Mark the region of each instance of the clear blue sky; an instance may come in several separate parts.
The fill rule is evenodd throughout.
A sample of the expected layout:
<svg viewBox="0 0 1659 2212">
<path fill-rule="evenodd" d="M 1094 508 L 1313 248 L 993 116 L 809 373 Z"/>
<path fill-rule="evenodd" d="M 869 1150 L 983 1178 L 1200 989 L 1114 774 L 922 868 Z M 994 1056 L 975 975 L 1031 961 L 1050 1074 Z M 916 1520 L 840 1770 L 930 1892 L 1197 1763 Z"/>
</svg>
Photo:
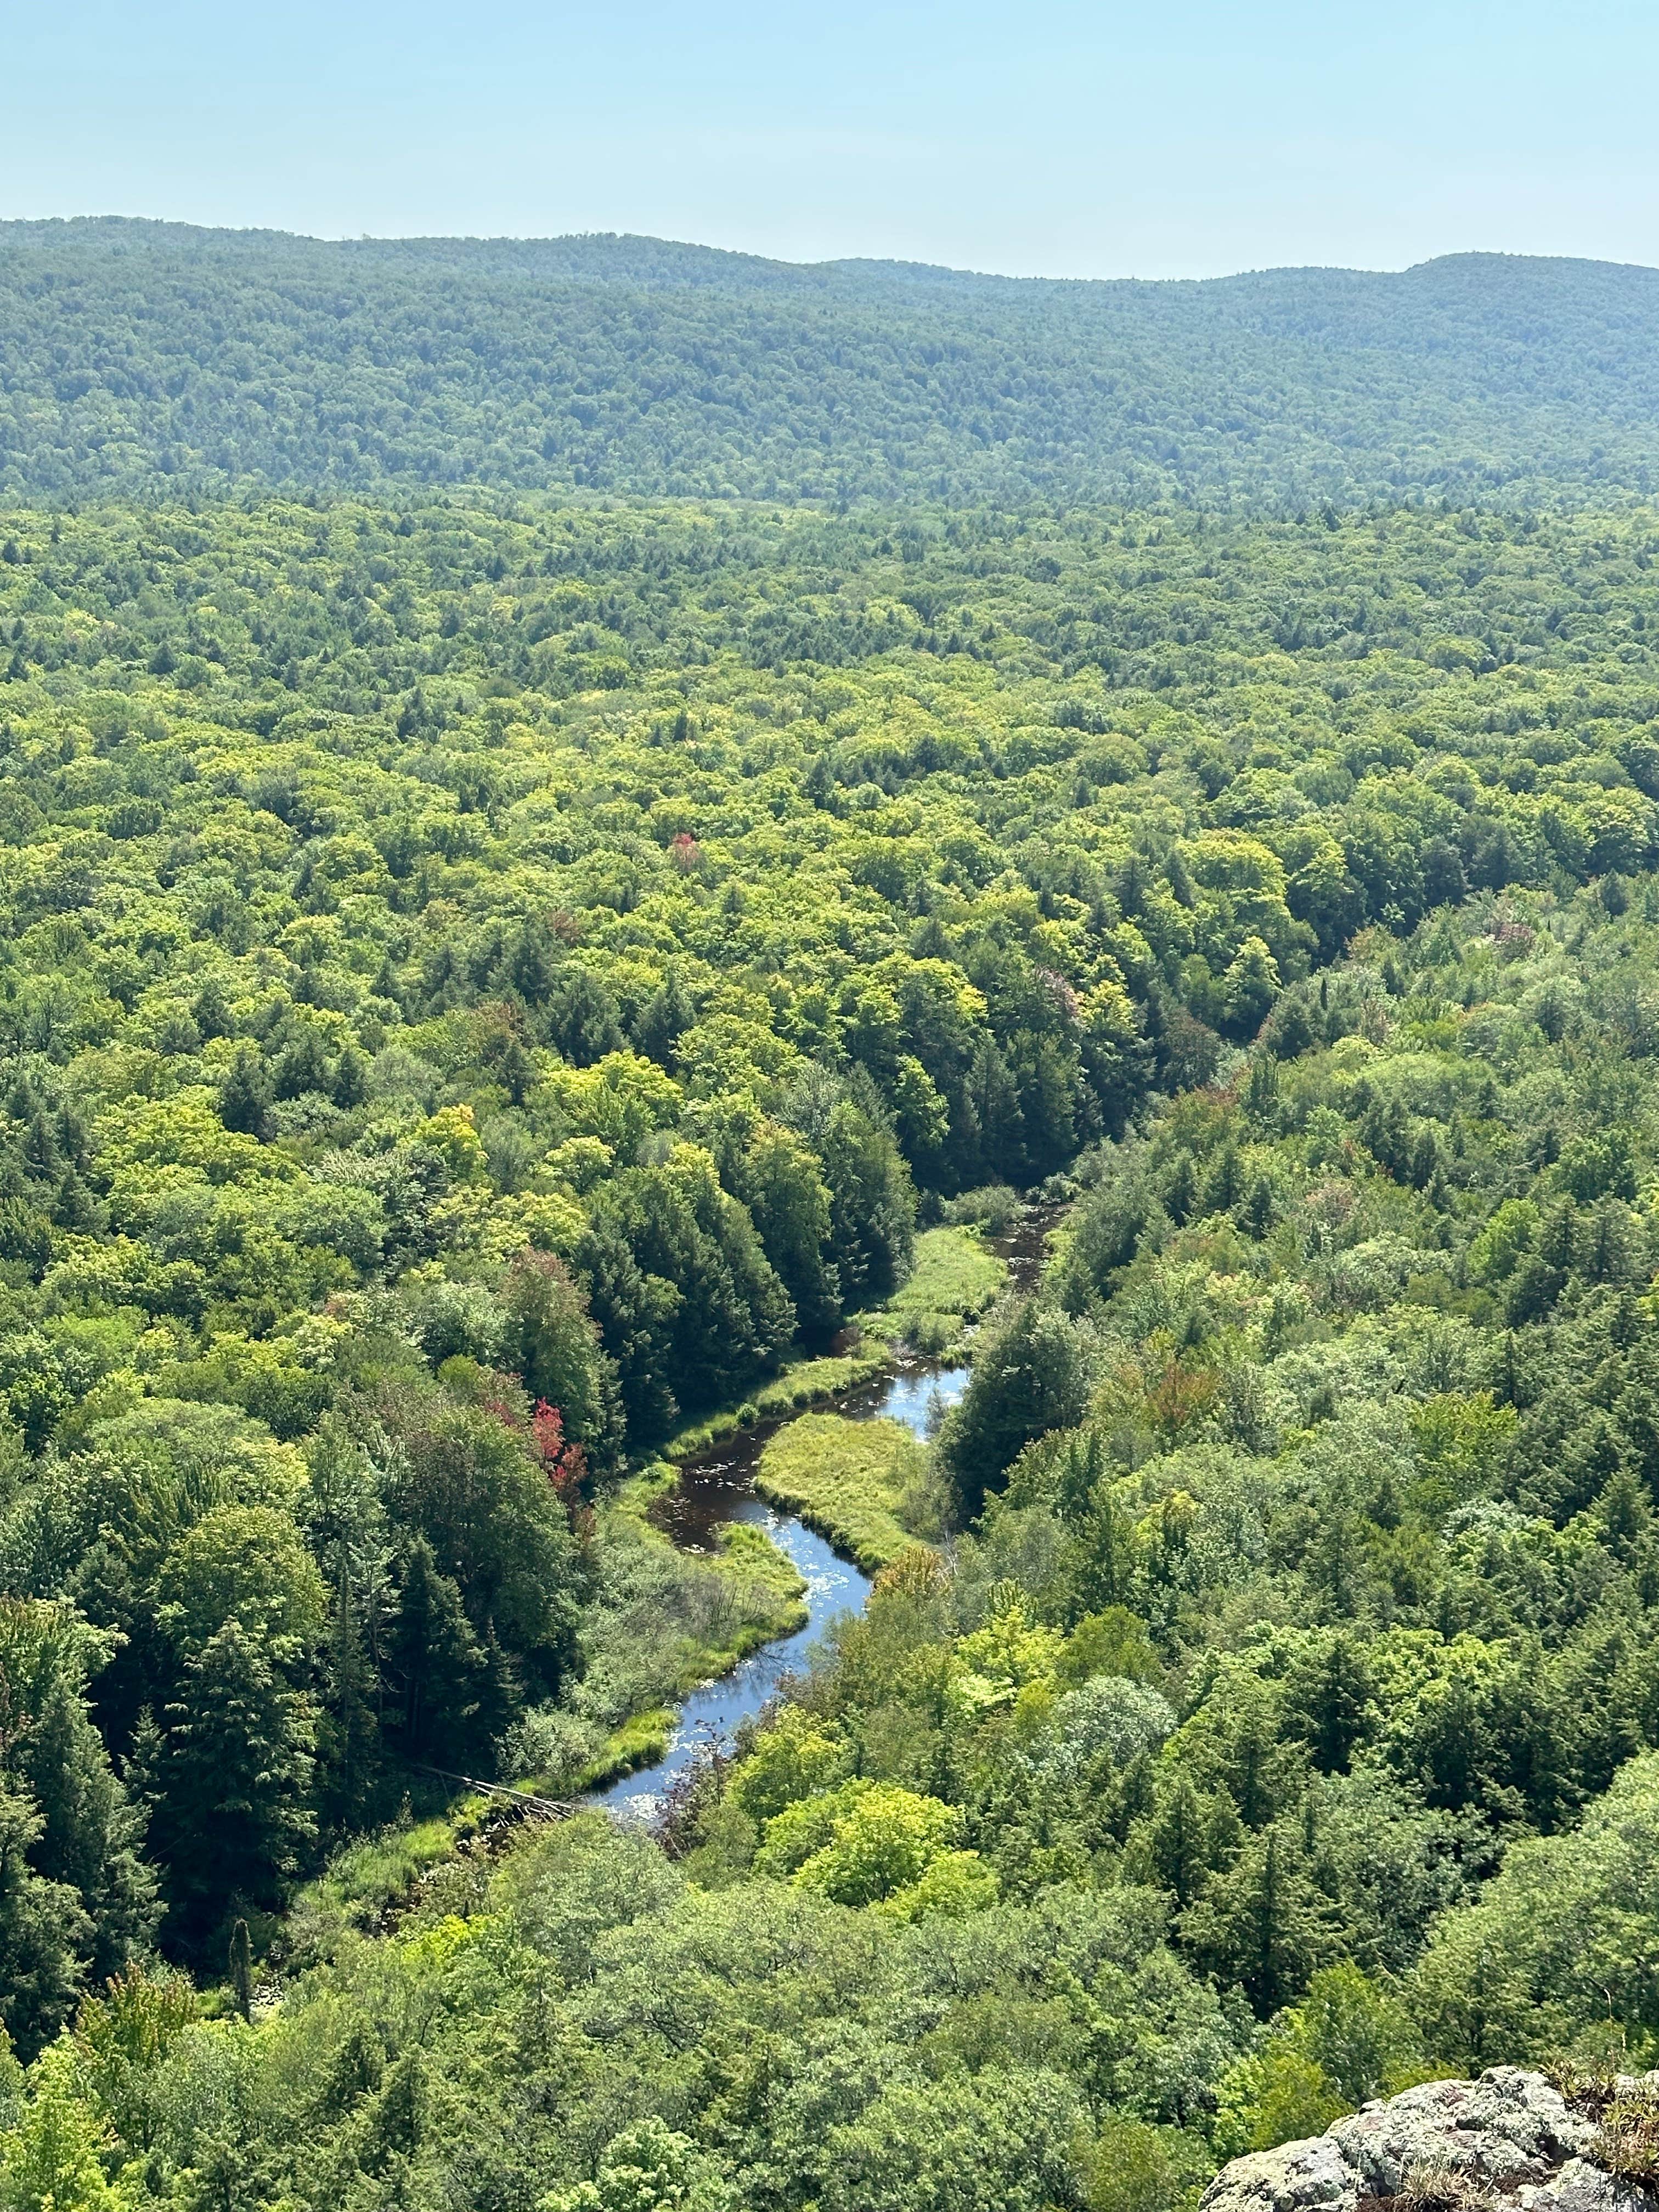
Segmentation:
<svg viewBox="0 0 1659 2212">
<path fill-rule="evenodd" d="M 1372 0 L 1369 6 L 1214 0 L 1027 0 L 1027 5 L 926 0 L 740 0 L 709 8 L 659 0 L 463 7 L 423 0 L 293 0 L 273 7 L 200 0 L 6 0 L 0 18 L 6 82 L 0 132 L 0 216 L 118 212 L 339 235 L 632 230 L 804 259 L 857 253 L 1018 273 L 1199 275 L 1301 262 L 1389 268 L 1465 247 L 1659 262 L 1659 6 L 1652 0 Z"/>
</svg>

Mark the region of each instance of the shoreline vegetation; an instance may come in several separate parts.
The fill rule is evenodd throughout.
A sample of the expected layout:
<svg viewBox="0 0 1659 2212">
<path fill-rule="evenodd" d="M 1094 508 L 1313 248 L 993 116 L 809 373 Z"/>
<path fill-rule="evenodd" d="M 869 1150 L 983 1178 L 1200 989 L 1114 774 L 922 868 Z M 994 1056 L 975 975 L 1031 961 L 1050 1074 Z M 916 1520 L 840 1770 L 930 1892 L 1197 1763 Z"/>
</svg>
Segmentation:
<svg viewBox="0 0 1659 2212">
<path fill-rule="evenodd" d="M 692 1563 L 705 1587 L 718 1593 L 714 1624 L 683 1640 L 668 1660 L 665 1701 L 625 1716 L 577 1768 L 514 1774 L 514 1788 L 576 1799 L 654 1763 L 666 1753 L 680 1703 L 693 1691 L 728 1674 L 753 1652 L 805 1626 L 804 1583 L 790 1561 L 757 1529 L 734 1523 L 716 1531 L 717 1551 Z M 276 1949 L 288 1972 L 329 1958 L 349 1934 L 381 1933 L 417 1903 L 422 1890 L 447 1864 L 496 1830 L 507 1843 L 524 1816 L 487 1794 L 463 1790 L 419 1817 L 411 1809 L 378 1832 L 349 1844 L 291 1903 Z M 675 1479 L 667 1468 L 635 1478 L 606 1510 L 601 1540 L 671 1553 L 680 1565 L 686 1559 L 646 1516 L 645 1507 Z"/>
<path fill-rule="evenodd" d="M 796 1360 L 740 1407 L 727 1409 L 668 1442 L 662 1456 L 673 1467 L 710 1449 L 724 1438 L 777 1422 L 757 1462 L 754 1486 L 761 1498 L 791 1512 L 866 1572 L 875 1573 L 912 1543 L 934 1541 L 944 1533 L 940 1501 L 928 1494 L 926 1450 L 903 1423 L 848 1418 L 826 1407 L 881 1378 L 903 1371 L 902 1362 L 917 1353 L 941 1364 L 967 1358 L 973 1329 L 1009 1286 L 1009 1267 L 972 1227 L 943 1224 L 919 1234 L 911 1273 L 883 1308 L 856 1316 L 848 1326 L 862 1340 L 846 1356 Z M 656 1495 L 637 1478 L 627 1496 Z"/>
<path fill-rule="evenodd" d="M 872 1576 L 912 1547 L 934 1540 L 943 1533 L 936 1501 L 928 1495 L 927 1451 L 906 1425 L 893 1419 L 852 1420 L 833 1413 L 808 1412 L 790 1422 L 766 1443 L 757 1467 L 754 1488 L 763 1499 L 793 1514 Z"/>
<path fill-rule="evenodd" d="M 1007 1267 L 969 1231 L 946 1228 L 922 1234 L 911 1279 L 882 1311 L 858 1317 L 870 1346 L 862 1356 L 797 1362 L 752 1401 L 670 1441 L 660 1464 L 629 1480 L 606 1511 L 606 1526 L 647 1547 L 677 1547 L 648 1518 L 648 1507 L 679 1480 L 678 1462 L 760 1421 L 787 1414 L 757 1465 L 756 1493 L 791 1512 L 866 1572 L 874 1573 L 916 1544 L 939 1535 L 938 1501 L 927 1494 L 926 1452 L 908 1430 L 895 1420 L 856 1421 L 810 1410 L 893 1370 L 895 1347 L 911 1344 L 917 1316 L 945 1317 L 950 1332 L 935 1357 L 963 1353 L 962 1327 L 979 1319 L 1007 1283 Z M 524 1790 L 556 1787 L 576 1797 L 652 1765 L 666 1753 L 679 1701 L 699 1686 L 722 1677 L 763 1645 L 796 1632 L 805 1621 L 800 1576 L 761 1529 L 728 1523 L 715 1533 L 720 1550 L 696 1560 L 728 1589 L 738 1626 L 730 1643 L 688 1644 L 671 1701 L 629 1716 L 574 1775 L 526 1774 L 515 1778 Z M 394 1826 L 349 1848 L 291 1906 L 285 1942 L 292 1959 L 322 1958 L 346 1929 L 383 1930 L 388 1912 L 416 1898 L 422 1882 L 476 1838 L 499 1810 L 487 1796 L 465 1793 L 435 1814 Z M 781 1451 L 799 1429 L 799 1444 Z"/>
<path fill-rule="evenodd" d="M 670 1440 L 659 1465 L 630 1479 L 605 1512 L 612 1537 L 674 1552 L 672 1540 L 648 1519 L 648 1506 L 679 1480 L 678 1462 L 760 1421 L 787 1416 L 766 1453 L 809 1419 L 823 1424 L 814 1435 L 833 1440 L 830 1483 L 806 1482 L 763 1456 L 755 1480 L 757 1494 L 792 1512 L 867 1572 L 875 1572 L 913 1543 L 930 1540 L 895 1517 L 910 1492 L 910 1517 L 937 1535 L 936 1503 L 926 1498 L 926 1454 L 898 1422 L 854 1422 L 805 1411 L 892 1371 L 896 1347 L 911 1344 L 918 1315 L 934 1340 L 937 1316 L 948 1332 L 935 1357 L 946 1358 L 963 1351 L 962 1328 L 979 1318 L 1006 1284 L 1006 1267 L 968 1230 L 945 1227 L 921 1235 L 913 1275 L 885 1308 L 857 1318 L 867 1347 L 844 1358 L 799 1360 L 753 1398 Z M 722 1677 L 763 1645 L 796 1632 L 806 1620 L 800 1576 L 761 1529 L 730 1523 L 716 1531 L 718 1551 L 695 1562 L 725 1588 L 733 1626 L 685 1644 L 668 1701 L 628 1716 L 574 1773 L 527 1773 L 514 1778 L 517 1786 L 580 1796 L 654 1763 L 666 1753 L 679 1702 L 697 1687 Z M 290 1909 L 295 1955 L 323 1956 L 324 1929 L 380 1925 L 390 1908 L 416 1894 L 420 1882 L 478 1834 L 493 1811 L 490 1799 L 465 1793 L 441 1810 L 351 1846 Z"/>
<path fill-rule="evenodd" d="M 968 1334 L 1007 1285 L 1007 1267 L 971 1228 L 950 1225 L 923 1231 L 916 1237 L 911 1273 L 883 1306 L 851 1316 L 846 1328 L 854 1342 L 846 1353 L 792 1358 L 776 1377 L 760 1386 L 738 1406 L 726 1407 L 677 1434 L 662 1447 L 662 1458 L 675 1463 L 696 1457 L 727 1437 L 827 1404 L 894 1371 L 896 1361 L 916 1354 L 945 1363 L 962 1355 Z"/>
</svg>

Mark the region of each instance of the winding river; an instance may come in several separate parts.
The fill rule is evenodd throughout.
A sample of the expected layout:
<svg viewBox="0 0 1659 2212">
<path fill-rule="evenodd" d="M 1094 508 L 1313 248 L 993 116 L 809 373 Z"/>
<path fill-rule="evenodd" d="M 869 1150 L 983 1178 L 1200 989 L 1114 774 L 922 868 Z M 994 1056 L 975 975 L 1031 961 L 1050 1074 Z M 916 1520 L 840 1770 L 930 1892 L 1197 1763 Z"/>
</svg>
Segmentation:
<svg viewBox="0 0 1659 2212">
<path fill-rule="evenodd" d="M 759 1649 L 724 1676 L 701 1686 L 683 1704 L 664 1759 L 619 1778 L 589 1801 L 623 1818 L 650 1820 L 660 1811 L 665 1796 L 699 1758 L 729 1748 L 742 1720 L 762 1711 L 787 1676 L 803 1668 L 809 1648 L 837 1615 L 863 1610 L 872 1579 L 794 1516 L 768 1505 L 753 1490 L 754 1470 L 765 1443 L 781 1422 L 734 1434 L 682 1465 L 679 1483 L 652 1509 L 652 1517 L 684 1549 L 712 1549 L 717 1528 L 738 1521 L 757 1526 L 793 1560 L 805 1583 L 806 1621 L 799 1630 Z M 896 1419 L 924 1437 L 967 1388 L 968 1367 L 914 1360 L 831 1402 L 830 1408 L 852 1419 Z M 1028 1288 L 1041 1270 L 1054 1210 L 1033 1207 L 1007 1231 L 986 1241 L 1007 1264 L 1013 1285 Z"/>
</svg>

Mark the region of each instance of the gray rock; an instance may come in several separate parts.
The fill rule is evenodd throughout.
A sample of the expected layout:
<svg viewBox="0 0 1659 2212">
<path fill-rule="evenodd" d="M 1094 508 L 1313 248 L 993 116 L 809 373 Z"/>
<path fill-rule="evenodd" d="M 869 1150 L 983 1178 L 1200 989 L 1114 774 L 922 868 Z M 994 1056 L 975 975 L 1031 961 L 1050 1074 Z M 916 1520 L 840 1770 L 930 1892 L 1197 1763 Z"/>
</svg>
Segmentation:
<svg viewBox="0 0 1659 2212">
<path fill-rule="evenodd" d="M 1312 2208 L 1333 2208 L 1333 2212 L 1356 2212 L 1360 2194 L 1360 2181 L 1329 2136 L 1284 2144 L 1270 2151 L 1249 2154 L 1231 2161 L 1208 2186 L 1201 2200 L 1200 2212 L 1312 2212 Z"/>
<path fill-rule="evenodd" d="M 1652 2212 L 1652 2201 L 1641 2191 L 1583 2159 L 1571 2159 L 1551 2180 L 1541 2185 L 1523 2186 L 1518 2192 L 1519 2212 Z"/>
<path fill-rule="evenodd" d="M 1503 2191 L 1547 2182 L 1565 2161 L 1589 2149 L 1595 2136 L 1595 2124 L 1573 2113 L 1542 2075 L 1508 2066 L 1487 2070 L 1474 2082 L 1452 2081 L 1421 2085 L 1389 2100 L 1371 2103 L 1332 2129 L 1330 2137 L 1372 2196 L 1389 2198 L 1401 2192 L 1414 2171 L 1454 2172 Z"/>
<path fill-rule="evenodd" d="M 1462 2184 L 1476 2200 L 1487 2191 L 1515 2200 L 1518 2212 L 1655 2212 L 1650 2202 L 1587 2160 L 1599 2133 L 1595 2124 L 1572 2111 L 1541 2074 L 1499 2066 L 1476 2080 L 1435 2081 L 1366 2106 L 1321 2136 L 1237 2159 L 1221 2171 L 1204 2194 L 1200 2212 L 1358 2212 L 1362 2200 L 1395 2198 L 1418 2185 L 1431 2198 L 1449 2179 Z"/>
</svg>

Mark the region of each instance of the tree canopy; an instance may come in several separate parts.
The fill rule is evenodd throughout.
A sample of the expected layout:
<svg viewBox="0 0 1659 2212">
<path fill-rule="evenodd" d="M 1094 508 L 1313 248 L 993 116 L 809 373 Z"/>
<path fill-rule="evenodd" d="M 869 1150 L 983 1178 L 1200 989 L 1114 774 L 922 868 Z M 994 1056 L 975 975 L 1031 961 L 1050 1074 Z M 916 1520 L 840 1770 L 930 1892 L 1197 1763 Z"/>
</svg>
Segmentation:
<svg viewBox="0 0 1659 2212">
<path fill-rule="evenodd" d="M 1089 509 L 1070 514 L 422 494 L 404 502 L 246 495 L 0 514 L 0 2202 L 121 2206 L 1008 2206 L 1173 2212 L 1219 2163 L 1440 2067 L 1650 2052 L 1656 1567 L 1659 690 L 1653 513 L 1516 514 L 1411 502 L 1275 516 Z M 652 1756 L 685 1688 L 797 1622 L 798 1578 L 753 1527 L 684 1551 L 651 1518 L 700 1423 L 749 1424 L 930 1342 L 929 1268 L 1000 1276 L 979 1238 L 1027 1194 L 1054 1227 L 1047 1267 L 979 1326 L 966 1395 L 892 1484 L 874 1593 L 727 1758 L 697 1767 L 652 1838 L 591 1815 L 520 1832 L 457 1791 L 469 1777 L 576 1795 Z"/>
<path fill-rule="evenodd" d="M 1018 281 L 911 264 L 855 261 L 800 266 L 638 237 L 334 241 L 113 218 L 0 224 L 0 494 L 51 499 L 188 491 L 213 496 L 241 482 L 338 490 L 453 484 L 732 499 L 983 502 L 1103 501 L 1290 507 L 1405 495 L 1595 503 L 1651 489 L 1659 276 L 1645 267 L 1490 254 L 1454 255 L 1395 274 L 1300 268 L 1194 283 Z"/>
</svg>

